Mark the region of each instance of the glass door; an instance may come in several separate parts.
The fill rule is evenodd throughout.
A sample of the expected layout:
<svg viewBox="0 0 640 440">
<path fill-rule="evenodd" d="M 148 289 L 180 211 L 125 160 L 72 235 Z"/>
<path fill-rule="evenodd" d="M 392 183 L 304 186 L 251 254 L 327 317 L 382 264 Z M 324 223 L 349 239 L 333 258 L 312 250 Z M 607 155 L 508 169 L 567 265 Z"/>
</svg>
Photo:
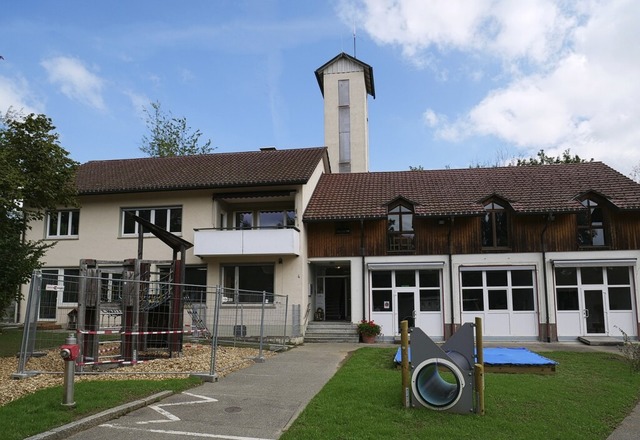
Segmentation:
<svg viewBox="0 0 640 440">
<path fill-rule="evenodd" d="M 404 320 L 408 320 L 409 327 L 415 327 L 416 308 L 415 305 L 415 295 L 413 291 L 400 291 L 397 293 L 398 311 L 398 320 L 397 324 L 398 332 L 399 334 L 401 326 L 400 323 Z"/>
<path fill-rule="evenodd" d="M 597 290 L 590 290 L 584 289 L 584 315 L 586 327 L 586 334 L 605 334 L 606 332 L 603 291 L 599 289 Z"/>
</svg>

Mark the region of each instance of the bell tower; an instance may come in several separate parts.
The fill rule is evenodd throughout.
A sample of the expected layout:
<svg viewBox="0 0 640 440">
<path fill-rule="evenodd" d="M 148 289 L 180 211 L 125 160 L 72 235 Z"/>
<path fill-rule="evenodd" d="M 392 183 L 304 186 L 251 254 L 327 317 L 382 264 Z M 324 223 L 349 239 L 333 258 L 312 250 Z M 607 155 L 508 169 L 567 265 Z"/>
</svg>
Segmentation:
<svg viewBox="0 0 640 440">
<path fill-rule="evenodd" d="M 375 91 L 372 67 L 365 63 L 345 53 L 341 53 L 315 71 L 316 77 L 324 98 L 324 121 L 325 145 L 327 146 L 332 172 L 346 173 L 353 172 L 367 172 L 369 168 L 368 119 L 368 94 L 375 98 Z"/>
</svg>

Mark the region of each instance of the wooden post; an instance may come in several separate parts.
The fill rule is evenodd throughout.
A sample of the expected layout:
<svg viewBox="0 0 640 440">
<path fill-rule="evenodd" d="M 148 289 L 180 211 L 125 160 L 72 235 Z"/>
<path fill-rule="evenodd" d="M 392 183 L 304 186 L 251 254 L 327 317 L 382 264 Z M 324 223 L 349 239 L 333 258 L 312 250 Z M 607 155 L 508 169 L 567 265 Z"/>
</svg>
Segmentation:
<svg viewBox="0 0 640 440">
<path fill-rule="evenodd" d="M 476 413 L 481 415 L 485 415 L 484 390 L 484 363 L 483 342 L 482 319 L 481 317 L 476 317 L 475 320 L 476 342 L 476 354 L 477 362 L 474 366 L 474 373 L 476 393 L 477 398 Z"/>
<path fill-rule="evenodd" d="M 401 323 L 401 355 L 402 377 L 402 382 L 403 404 L 405 408 L 410 408 L 410 392 L 409 385 L 410 379 L 409 358 L 408 349 L 409 345 L 408 332 L 408 321 L 404 319 Z"/>
</svg>

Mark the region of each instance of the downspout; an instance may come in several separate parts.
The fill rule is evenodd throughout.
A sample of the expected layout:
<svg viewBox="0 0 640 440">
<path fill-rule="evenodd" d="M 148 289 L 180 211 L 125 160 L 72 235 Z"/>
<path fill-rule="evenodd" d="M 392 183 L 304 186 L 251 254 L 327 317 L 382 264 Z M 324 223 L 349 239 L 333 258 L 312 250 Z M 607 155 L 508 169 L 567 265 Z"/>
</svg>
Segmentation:
<svg viewBox="0 0 640 440">
<path fill-rule="evenodd" d="M 365 258 L 364 235 L 364 220 L 360 219 L 360 243 L 361 265 L 361 270 L 362 274 L 361 278 L 362 302 L 362 319 L 367 319 L 366 314 L 366 297 L 367 295 L 365 289 L 366 274 L 365 269 Z"/>
<path fill-rule="evenodd" d="M 546 249 L 545 234 L 549 225 L 554 219 L 554 215 L 548 212 L 547 218 L 545 224 L 541 233 L 541 237 L 543 272 L 544 297 L 545 299 L 545 310 L 546 342 L 551 342 L 551 333 L 549 303 L 548 291 L 547 286 L 547 278 L 546 255 Z"/>
<path fill-rule="evenodd" d="M 450 331 L 452 332 L 449 336 L 453 335 L 455 326 L 454 300 L 453 274 L 452 259 L 452 232 L 454 221 L 454 216 L 450 217 L 448 236 L 448 254 L 449 274 L 450 296 L 451 323 Z"/>
</svg>

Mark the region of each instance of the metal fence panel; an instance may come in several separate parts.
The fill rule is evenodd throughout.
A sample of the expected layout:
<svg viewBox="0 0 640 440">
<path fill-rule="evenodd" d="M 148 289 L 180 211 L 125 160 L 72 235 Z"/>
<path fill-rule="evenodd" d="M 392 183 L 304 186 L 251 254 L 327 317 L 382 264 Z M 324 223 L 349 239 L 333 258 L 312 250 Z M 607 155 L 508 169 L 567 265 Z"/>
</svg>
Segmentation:
<svg viewBox="0 0 640 440">
<path fill-rule="evenodd" d="M 285 348 L 300 331 L 300 305 L 289 305 L 288 296 L 269 292 L 239 291 L 210 286 L 171 283 L 165 274 L 152 274 L 145 281 L 131 271 L 92 269 L 78 276 L 61 275 L 55 286 L 78 291 L 78 306 L 69 311 L 66 329 L 38 329 L 39 300 L 43 289 L 52 289 L 47 283 L 56 283 L 51 277 L 44 280 L 40 272 L 34 272 L 30 288 L 22 344 L 16 377 L 29 373 L 29 362 L 39 348 L 48 356 L 58 356 L 57 349 L 71 331 L 76 333 L 81 354 L 76 361 L 77 372 L 102 372 L 113 366 L 135 365 L 153 359 L 182 357 L 194 347 L 211 348 L 211 359 L 207 375 L 217 377 L 216 355 L 221 347 L 253 348 L 258 350 L 254 360 L 264 361 L 263 350 L 276 351 Z"/>
</svg>

